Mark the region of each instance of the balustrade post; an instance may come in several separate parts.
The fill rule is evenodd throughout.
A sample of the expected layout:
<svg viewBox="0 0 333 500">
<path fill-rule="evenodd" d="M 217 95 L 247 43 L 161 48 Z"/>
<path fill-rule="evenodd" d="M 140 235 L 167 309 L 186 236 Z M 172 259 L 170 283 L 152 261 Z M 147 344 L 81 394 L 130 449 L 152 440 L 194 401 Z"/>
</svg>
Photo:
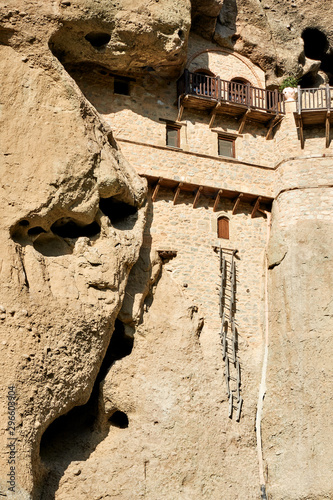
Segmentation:
<svg viewBox="0 0 333 500">
<path fill-rule="evenodd" d="M 250 83 L 247 83 L 246 88 L 246 104 L 248 108 L 251 106 L 251 102 L 250 89 Z"/>
<path fill-rule="evenodd" d="M 330 88 L 329 84 L 326 84 L 326 107 L 328 112 L 330 112 L 331 103 L 330 92 Z"/>
<path fill-rule="evenodd" d="M 190 93 L 190 79 L 189 70 L 187 69 L 184 70 L 185 82 L 185 93 L 186 95 Z"/>
<path fill-rule="evenodd" d="M 302 106 L 302 93 L 300 85 L 299 84 L 297 88 L 298 94 L 298 102 L 297 104 L 298 112 L 299 116 L 301 114 Z"/>
<path fill-rule="evenodd" d="M 216 80 L 217 82 L 217 86 L 216 84 L 217 90 L 217 96 L 216 96 L 219 103 L 221 100 L 221 80 L 220 76 L 217 76 Z"/>
</svg>

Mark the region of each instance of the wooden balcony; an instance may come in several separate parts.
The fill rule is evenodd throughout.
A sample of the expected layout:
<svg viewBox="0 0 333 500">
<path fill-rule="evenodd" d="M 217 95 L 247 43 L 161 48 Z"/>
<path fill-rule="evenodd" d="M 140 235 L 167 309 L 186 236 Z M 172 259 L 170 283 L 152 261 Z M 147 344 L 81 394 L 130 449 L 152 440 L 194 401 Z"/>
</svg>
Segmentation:
<svg viewBox="0 0 333 500">
<path fill-rule="evenodd" d="M 330 125 L 333 121 L 333 117 L 331 110 L 333 111 L 332 98 L 333 100 L 333 87 L 327 85 L 322 88 L 310 88 L 302 89 L 299 85 L 298 90 L 298 95 L 297 112 L 294 113 L 296 125 L 299 127 L 299 131 L 301 143 L 301 147 L 304 148 L 304 126 L 325 125 L 326 133 L 326 147 L 329 147 Z"/>
<path fill-rule="evenodd" d="M 207 110 L 211 112 L 210 128 L 213 124 L 216 114 L 226 114 L 234 116 L 240 120 L 240 124 L 238 133 L 241 133 L 247 120 L 267 124 L 269 129 L 269 135 L 273 128 L 285 113 L 285 107 L 283 95 L 276 90 L 274 91 L 254 87 L 249 84 L 245 84 L 224 80 L 219 77 L 214 77 L 197 73 L 192 73 L 186 70 L 177 82 L 178 104 L 179 111 L 178 118 L 180 121 L 184 108 L 190 108 L 201 111 Z"/>
</svg>

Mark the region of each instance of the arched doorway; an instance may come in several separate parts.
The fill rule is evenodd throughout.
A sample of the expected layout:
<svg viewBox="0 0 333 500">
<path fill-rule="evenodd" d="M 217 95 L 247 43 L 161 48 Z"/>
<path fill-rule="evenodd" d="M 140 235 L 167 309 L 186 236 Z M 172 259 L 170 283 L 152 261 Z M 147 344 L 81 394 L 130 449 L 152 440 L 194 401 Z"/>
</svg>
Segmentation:
<svg viewBox="0 0 333 500">
<path fill-rule="evenodd" d="M 193 92 L 198 95 L 210 97 L 217 98 L 217 93 L 216 76 L 210 70 L 206 69 L 198 69 L 191 75 L 192 79 L 192 86 Z"/>
<path fill-rule="evenodd" d="M 239 77 L 235 77 L 230 81 L 229 88 L 229 101 L 241 104 L 248 104 L 249 100 L 250 92 L 249 93 L 250 82 L 243 78 Z"/>
</svg>

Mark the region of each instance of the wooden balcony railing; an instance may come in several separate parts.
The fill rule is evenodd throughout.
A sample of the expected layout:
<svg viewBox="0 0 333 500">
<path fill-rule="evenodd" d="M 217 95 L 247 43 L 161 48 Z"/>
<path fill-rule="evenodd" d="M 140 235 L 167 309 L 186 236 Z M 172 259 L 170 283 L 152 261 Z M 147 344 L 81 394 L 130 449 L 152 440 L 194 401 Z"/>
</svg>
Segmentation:
<svg viewBox="0 0 333 500">
<path fill-rule="evenodd" d="M 304 146 L 305 137 L 304 132 L 304 126 L 311 126 L 324 124 L 325 126 L 326 147 L 329 147 L 330 141 L 330 133 L 331 123 L 333 120 L 333 115 L 330 110 L 333 109 L 333 87 L 329 87 L 328 83 L 325 87 L 319 88 L 307 88 L 305 89 L 298 86 L 298 95 L 297 112 L 294 113 L 296 124 L 299 129 L 299 134 L 302 150 Z"/>
<path fill-rule="evenodd" d="M 333 87 L 330 87 L 327 83 L 326 87 L 320 88 L 304 88 L 298 87 L 298 113 L 301 113 L 303 111 L 330 110 L 332 106 L 333 92 Z"/>
<path fill-rule="evenodd" d="M 186 70 L 177 82 L 178 97 L 183 96 L 195 96 L 209 100 L 233 104 L 277 114 L 285 114 L 285 107 L 283 95 L 276 90 L 273 91 L 254 87 L 249 84 L 245 84 L 224 80 L 219 77 L 214 77 L 197 73 L 192 73 Z"/>
</svg>

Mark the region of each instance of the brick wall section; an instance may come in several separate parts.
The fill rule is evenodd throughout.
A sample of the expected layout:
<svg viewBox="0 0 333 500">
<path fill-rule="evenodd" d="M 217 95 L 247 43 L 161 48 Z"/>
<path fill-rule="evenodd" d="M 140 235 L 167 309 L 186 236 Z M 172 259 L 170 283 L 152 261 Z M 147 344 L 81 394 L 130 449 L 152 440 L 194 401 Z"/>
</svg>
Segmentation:
<svg viewBox="0 0 333 500">
<path fill-rule="evenodd" d="M 155 149 L 148 146 L 131 144 L 120 140 L 119 143 L 124 156 L 135 166 L 139 173 L 160 177 L 170 178 L 181 181 L 196 184 L 203 184 L 214 187 L 246 192 L 270 197 L 273 193 L 272 188 L 273 187 L 274 171 L 233 161 L 224 161 L 219 159 L 208 157 L 201 157 L 181 152 L 171 148 L 167 149 Z"/>
<path fill-rule="evenodd" d="M 230 50 L 219 47 L 215 44 L 203 39 L 196 35 L 191 35 L 189 40 L 187 68 L 191 71 L 195 71 L 199 69 L 210 69 L 216 76 L 220 76 L 222 79 L 227 80 L 237 77 L 243 78 L 249 81 L 254 87 L 265 88 L 265 74 L 260 68 L 256 66 L 248 59 Z"/>
</svg>

